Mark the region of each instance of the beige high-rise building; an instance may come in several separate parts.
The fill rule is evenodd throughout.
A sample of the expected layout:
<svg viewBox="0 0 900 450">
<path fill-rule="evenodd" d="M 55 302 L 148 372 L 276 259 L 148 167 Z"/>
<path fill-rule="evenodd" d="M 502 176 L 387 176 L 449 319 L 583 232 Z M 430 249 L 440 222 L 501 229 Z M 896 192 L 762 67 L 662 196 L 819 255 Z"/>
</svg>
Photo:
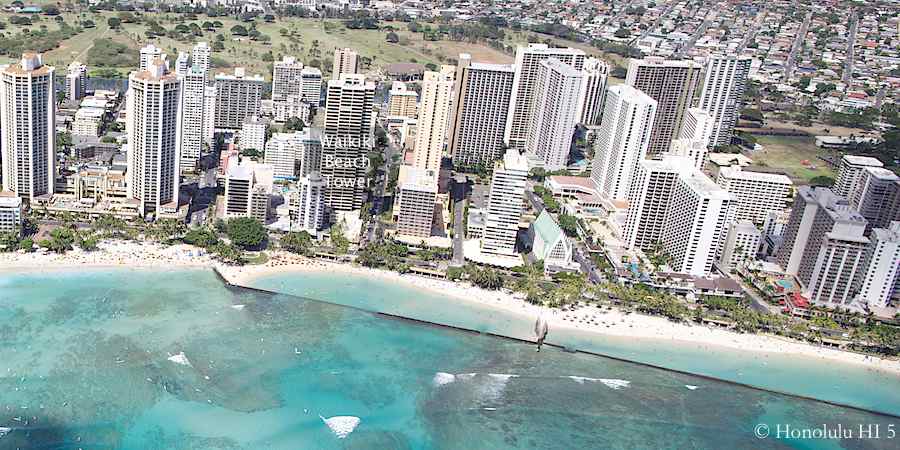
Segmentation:
<svg viewBox="0 0 900 450">
<path fill-rule="evenodd" d="M 644 59 L 631 59 L 628 68 L 626 82 L 655 100 L 658 105 L 647 155 L 653 156 L 668 151 L 671 142 L 678 134 L 686 108 L 691 106 L 702 72 L 702 66 L 691 61 L 681 61 L 667 60 L 657 57 L 648 57 Z"/>
<path fill-rule="evenodd" d="M 653 160 L 643 159 L 638 162 L 627 196 L 628 208 L 622 238 L 628 249 L 639 249 L 645 252 L 651 252 L 660 242 L 663 232 L 667 225 L 666 215 L 676 183 L 681 176 L 694 170 L 692 162 L 689 158 L 664 154 L 662 160 Z"/>
<path fill-rule="evenodd" d="M 848 239 L 852 241 L 863 234 L 867 221 L 857 212 L 851 208 L 845 199 L 835 194 L 831 189 L 820 187 L 800 186 L 797 191 L 789 220 L 783 232 L 783 242 L 776 255 L 777 261 L 787 274 L 796 276 L 803 286 L 809 286 L 814 278 L 818 259 L 820 252 L 827 244 L 826 240 L 832 238 L 836 242 Z"/>
<path fill-rule="evenodd" d="M 414 91 L 408 89 L 406 83 L 398 81 L 394 81 L 389 94 L 388 113 L 388 117 L 404 117 L 414 119 L 417 114 L 417 110 L 418 94 Z"/>
<path fill-rule="evenodd" d="M 332 211 L 351 211 L 362 207 L 367 183 L 368 151 L 374 147 L 374 118 L 373 107 L 375 92 L 375 83 L 366 81 L 364 75 L 352 74 L 343 74 L 340 80 L 329 80 L 326 100 L 324 129 L 321 137 L 322 145 L 322 158 L 320 168 L 322 176 L 328 180 L 326 203 Z"/>
<path fill-rule="evenodd" d="M 579 71 L 584 67 L 585 52 L 579 49 L 569 48 L 550 48 L 545 44 L 531 43 L 527 46 L 519 46 L 516 53 L 514 82 L 512 95 L 505 133 L 505 140 L 509 147 L 525 151 L 528 132 L 532 122 L 532 117 L 538 98 L 537 85 L 541 62 L 552 57 L 570 66 Z"/>
<path fill-rule="evenodd" d="M 355 74 L 359 73 L 358 53 L 354 50 L 350 48 L 336 48 L 334 54 L 332 76 L 332 80 L 340 80 L 342 74 Z"/>
<path fill-rule="evenodd" d="M 225 176 L 224 213 L 226 218 L 243 217 L 252 217 L 265 224 L 269 215 L 270 203 L 270 197 L 273 191 L 274 183 L 273 170 L 271 166 L 264 164 L 260 164 L 246 160 L 227 168 Z"/>
<path fill-rule="evenodd" d="M 36 197 L 53 194 L 56 170 L 55 149 L 56 136 L 54 78 L 55 71 L 52 66 L 43 65 L 41 55 L 34 53 L 24 53 L 19 61 L 0 70 L 0 143 L 2 150 L 3 191 L 9 191 L 32 202 Z"/>
<path fill-rule="evenodd" d="M 139 201 L 139 211 L 143 214 L 166 212 L 172 213 L 177 211 L 179 195 L 180 156 L 182 122 L 181 82 L 174 73 L 170 73 L 164 60 L 157 58 L 149 62 L 147 70 L 130 73 L 126 109 L 126 130 L 129 140 L 127 157 L 128 197 Z"/>
<path fill-rule="evenodd" d="M 833 187 L 833 192 L 838 195 L 848 199 L 856 189 L 866 167 L 883 167 L 883 163 L 878 159 L 870 157 L 854 155 L 843 155 L 838 171 L 836 180 Z"/>
<path fill-rule="evenodd" d="M 444 150 L 444 146 L 449 125 L 454 82 L 455 66 L 444 65 L 439 72 L 425 71 L 422 87 L 421 105 L 418 116 L 416 138 L 413 156 L 413 166 L 435 173 L 439 171 Z"/>
<path fill-rule="evenodd" d="M 451 127 L 448 142 L 448 150 L 456 168 L 492 167 L 493 163 L 501 157 L 504 146 L 504 134 L 507 122 L 515 73 L 514 66 L 472 62 L 470 54 L 460 54 L 457 68 Z"/>
</svg>

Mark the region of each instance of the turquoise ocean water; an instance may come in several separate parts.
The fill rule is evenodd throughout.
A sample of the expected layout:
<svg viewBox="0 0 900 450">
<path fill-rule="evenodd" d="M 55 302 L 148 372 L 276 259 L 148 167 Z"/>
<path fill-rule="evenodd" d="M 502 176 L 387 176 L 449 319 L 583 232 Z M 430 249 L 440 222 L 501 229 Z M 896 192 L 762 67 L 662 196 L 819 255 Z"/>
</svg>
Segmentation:
<svg viewBox="0 0 900 450">
<path fill-rule="evenodd" d="M 351 308 L 284 295 L 271 295 L 224 287 L 211 271 L 98 270 L 0 273 L 0 449 L 301 449 L 364 448 L 387 449 L 560 448 L 897 448 L 897 440 L 887 436 L 898 419 L 629 363 L 548 348 L 537 354 L 532 347 L 512 341 L 391 319 Z M 483 326 L 519 328 L 516 318 L 470 317 L 480 312 L 458 310 L 438 296 L 353 277 L 302 275 L 259 280 L 258 285 L 368 307 L 411 304 L 414 316 L 425 310 L 447 315 L 447 321 L 483 321 Z M 775 439 L 777 424 L 787 424 L 794 429 L 879 427 L 880 439 Z M 874 390 L 896 390 L 898 381 L 819 364 L 818 372 L 837 371 L 832 377 L 807 372 L 815 380 L 838 381 L 844 376 L 862 377 L 846 384 L 882 383 Z M 595 344 L 650 359 L 679 349 L 674 345 L 648 350 L 643 342 Z M 686 364 L 691 351 L 668 358 L 673 365 Z M 759 423 L 772 428 L 769 438 L 756 438 Z M 705 372 L 719 365 L 706 360 L 697 364 Z M 898 410 L 896 400 L 881 400 L 886 409 Z M 582 339 L 576 335 L 554 335 L 554 340 Z M 768 361 L 776 376 L 781 362 Z M 708 352 L 707 360 L 726 356 Z M 748 366 L 746 376 L 760 377 Z"/>
</svg>

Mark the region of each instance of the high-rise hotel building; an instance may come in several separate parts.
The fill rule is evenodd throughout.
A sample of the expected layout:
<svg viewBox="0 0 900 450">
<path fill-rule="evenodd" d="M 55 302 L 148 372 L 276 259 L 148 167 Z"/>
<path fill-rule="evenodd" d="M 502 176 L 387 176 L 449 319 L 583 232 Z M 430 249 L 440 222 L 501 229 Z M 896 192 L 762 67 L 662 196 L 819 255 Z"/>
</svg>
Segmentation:
<svg viewBox="0 0 900 450">
<path fill-rule="evenodd" d="M 625 199 L 637 164 L 646 157 L 656 115 L 657 102 L 644 93 L 629 85 L 617 85 L 608 89 L 602 124 L 595 141 L 594 147 L 595 155 L 591 172 L 591 179 L 597 187 L 598 193 L 610 200 Z"/>
<path fill-rule="evenodd" d="M 661 240 L 663 249 L 672 257 L 671 264 L 675 272 L 707 277 L 712 272 L 714 263 L 722 251 L 728 227 L 734 220 L 734 201 L 731 195 L 699 171 L 695 170 L 680 177 L 675 184 L 667 212 Z"/>
<path fill-rule="evenodd" d="M 769 213 L 785 210 L 792 193 L 794 183 L 785 175 L 744 170 L 739 166 L 734 166 L 724 167 L 719 171 L 717 182 L 720 186 L 736 197 L 737 206 L 736 221 L 749 221 L 759 226 L 764 223 Z"/>
<path fill-rule="evenodd" d="M 235 68 L 233 74 L 218 73 L 215 77 L 215 84 L 217 96 L 215 114 L 215 129 L 222 129 L 239 130 L 247 117 L 260 115 L 261 98 L 264 81 L 262 75 L 247 75 L 244 68 Z"/>
<path fill-rule="evenodd" d="M 482 253 L 510 256 L 515 256 L 516 239 L 524 206 L 524 195 L 528 173 L 528 165 L 526 156 L 513 149 L 507 149 L 502 162 L 497 163 L 493 171 L 485 220 L 484 234 L 481 249 Z"/>
<path fill-rule="evenodd" d="M 678 134 L 686 109 L 691 106 L 701 75 L 701 66 L 691 61 L 682 61 L 668 60 L 657 57 L 648 57 L 644 59 L 631 59 L 628 67 L 626 83 L 654 99 L 658 105 L 647 154 L 653 156 L 668 151 L 671 142 Z"/>
<path fill-rule="evenodd" d="M 603 100 L 606 90 L 609 68 L 608 64 L 601 60 L 596 58 L 591 57 L 585 59 L 584 66 L 582 72 L 580 92 L 580 98 L 576 115 L 578 122 L 584 125 L 598 125 L 602 114 Z"/>
<path fill-rule="evenodd" d="M 422 92 L 417 121 L 415 145 L 413 155 L 413 166 L 429 171 L 435 174 L 439 171 L 444 150 L 444 145 L 451 115 L 451 108 L 453 93 L 455 66 L 443 65 L 439 72 L 429 71 L 425 72 L 422 84 Z"/>
<path fill-rule="evenodd" d="M 560 170 L 566 168 L 573 136 L 578 119 L 578 111 L 572 106 L 578 104 L 583 99 L 580 94 L 582 79 L 582 72 L 554 58 L 549 58 L 540 62 L 537 83 L 535 106 L 532 117 L 532 122 L 527 134 L 526 147 L 527 152 L 540 160 L 545 170 L 552 171 Z"/>
<path fill-rule="evenodd" d="M 181 109 L 183 116 L 181 134 L 181 158 L 180 167 L 182 171 L 190 171 L 197 168 L 204 145 L 208 145 L 204 132 L 205 114 L 210 112 L 204 106 L 206 91 L 206 73 L 197 65 L 193 65 L 181 78 L 182 82 Z"/>
<path fill-rule="evenodd" d="M 338 48 L 334 50 L 332 80 L 340 80 L 342 74 L 355 74 L 359 73 L 359 56 L 357 52 L 350 48 Z"/>
<path fill-rule="evenodd" d="M 730 56 L 718 56 L 709 58 L 706 67 L 702 92 L 700 98 L 699 107 L 709 112 L 713 120 L 713 126 L 711 136 L 708 143 L 709 147 L 729 145 L 734 133 L 734 128 L 740 113 L 742 99 L 746 88 L 751 62 L 751 58 Z"/>
<path fill-rule="evenodd" d="M 470 54 L 460 54 L 457 68 L 452 121 L 448 142 L 449 153 L 456 168 L 490 167 L 501 157 L 504 146 L 504 134 L 507 122 L 515 74 L 514 66 L 472 62 Z"/>
<path fill-rule="evenodd" d="M 126 109 L 126 131 L 129 137 L 127 159 L 128 197 L 139 201 L 139 211 L 143 214 L 177 211 L 179 195 L 180 153 L 182 123 L 181 82 L 174 73 L 169 73 L 164 59 L 157 58 L 149 62 L 147 70 L 130 73 Z"/>
<path fill-rule="evenodd" d="M 532 43 L 527 46 L 519 46 L 516 53 L 512 99 L 509 106 L 510 110 L 505 132 L 505 140 L 509 147 L 520 150 L 525 150 L 527 138 L 538 96 L 538 79 L 541 68 L 540 63 L 548 58 L 554 58 L 565 64 L 569 65 L 579 72 L 584 67 L 585 55 L 584 51 L 572 48 L 551 48 L 544 44 L 536 44 Z M 571 106 L 576 107 L 576 103 Z"/>
<path fill-rule="evenodd" d="M 19 61 L 0 70 L 0 144 L 2 148 L 2 160 L 3 190 L 12 192 L 24 199 L 32 201 L 37 197 L 53 194 L 56 169 L 56 149 L 55 110 L 56 100 L 54 90 L 54 67 L 43 65 L 40 53 L 24 53 Z"/>
<path fill-rule="evenodd" d="M 324 129 L 322 136 L 322 156 L 320 171 L 323 177 L 328 180 L 326 203 L 333 211 L 350 211 L 362 208 L 365 193 L 368 153 L 374 145 L 374 120 L 373 105 L 375 93 L 375 83 L 366 81 L 364 75 L 344 74 L 337 80 L 329 80 L 326 100 Z"/>
</svg>

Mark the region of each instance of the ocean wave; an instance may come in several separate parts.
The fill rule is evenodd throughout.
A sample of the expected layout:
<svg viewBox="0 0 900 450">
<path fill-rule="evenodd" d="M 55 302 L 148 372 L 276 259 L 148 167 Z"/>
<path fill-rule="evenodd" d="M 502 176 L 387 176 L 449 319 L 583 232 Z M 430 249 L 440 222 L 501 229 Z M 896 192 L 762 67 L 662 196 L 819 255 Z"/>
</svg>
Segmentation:
<svg viewBox="0 0 900 450">
<path fill-rule="evenodd" d="M 12 429 L 7 427 L 0 427 L 0 438 L 2 438 L 6 435 L 12 431 Z"/>
<path fill-rule="evenodd" d="M 166 359 L 180 365 L 187 366 L 191 366 L 190 362 L 184 353 L 185 352 L 179 352 L 179 353 L 171 356 Z"/>
<path fill-rule="evenodd" d="M 456 380 L 456 376 L 452 374 L 443 372 L 437 372 L 433 378 L 433 382 L 435 386 L 442 386 L 453 382 Z"/>
<path fill-rule="evenodd" d="M 584 384 L 586 382 L 599 382 L 603 384 L 612 389 L 616 390 L 627 387 L 629 386 L 631 382 L 627 380 L 615 379 L 593 378 L 589 377 L 575 376 L 569 376 L 567 377 L 580 384 Z"/>
<path fill-rule="evenodd" d="M 245 308 L 245 305 L 241 304 L 236 304 L 238 305 L 233 305 L 230 307 L 237 310 L 241 310 Z"/>
<path fill-rule="evenodd" d="M 690 390 L 694 390 L 698 389 L 698 386 L 692 385 L 685 385 L 686 388 Z"/>
<path fill-rule="evenodd" d="M 335 416 L 328 418 L 326 418 L 320 415 L 319 417 L 339 439 L 343 439 L 353 432 L 358 425 L 360 424 L 361 420 L 359 417 L 351 416 Z"/>
</svg>

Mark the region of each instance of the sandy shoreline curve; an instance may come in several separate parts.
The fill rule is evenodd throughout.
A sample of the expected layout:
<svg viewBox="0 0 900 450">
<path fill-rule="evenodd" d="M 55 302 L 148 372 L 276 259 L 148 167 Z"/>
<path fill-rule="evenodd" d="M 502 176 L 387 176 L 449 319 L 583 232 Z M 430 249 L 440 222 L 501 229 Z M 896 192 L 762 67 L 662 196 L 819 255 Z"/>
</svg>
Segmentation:
<svg viewBox="0 0 900 450">
<path fill-rule="evenodd" d="M 819 360 L 829 360 L 864 366 L 873 370 L 900 374 L 900 361 L 822 347 L 773 335 L 741 334 L 713 327 L 672 322 L 664 318 L 588 306 L 572 311 L 553 310 L 529 304 L 507 292 L 484 290 L 473 285 L 345 264 L 322 261 L 279 251 L 269 252 L 270 258 L 266 264 L 251 266 L 227 266 L 215 261 L 201 249 L 188 245 L 163 246 L 156 244 L 126 242 L 100 243 L 99 249 L 93 252 L 73 251 L 65 254 L 41 253 L 0 253 L 0 273 L 35 270 L 76 270 L 82 267 L 89 268 L 174 270 L 192 268 L 215 268 L 233 285 L 253 287 L 253 281 L 261 277 L 299 273 L 345 274 L 378 279 L 452 298 L 462 303 L 512 314 L 530 323 L 542 313 L 552 329 L 576 330 L 587 336 L 609 336 L 678 342 L 703 347 L 716 347 L 751 352 L 761 355 L 768 353 L 792 354 Z"/>
<path fill-rule="evenodd" d="M 423 289 L 435 294 L 452 297 L 460 302 L 507 312 L 532 322 L 542 313 L 552 329 L 574 330 L 594 335 L 672 341 L 704 347 L 719 347 L 761 354 L 780 353 L 800 355 L 808 358 L 833 360 L 866 367 L 876 370 L 900 374 L 900 361 L 818 346 L 774 335 L 737 333 L 716 327 L 671 322 L 665 318 L 634 313 L 628 314 L 616 309 L 602 309 L 592 306 L 578 308 L 574 311 L 553 310 L 530 304 L 510 293 L 484 290 L 473 285 L 384 270 L 303 258 L 290 255 L 260 266 L 220 267 L 220 273 L 233 285 L 253 287 L 254 281 L 262 277 L 291 274 L 314 273 L 341 274 L 377 278 L 414 289 Z"/>
</svg>

